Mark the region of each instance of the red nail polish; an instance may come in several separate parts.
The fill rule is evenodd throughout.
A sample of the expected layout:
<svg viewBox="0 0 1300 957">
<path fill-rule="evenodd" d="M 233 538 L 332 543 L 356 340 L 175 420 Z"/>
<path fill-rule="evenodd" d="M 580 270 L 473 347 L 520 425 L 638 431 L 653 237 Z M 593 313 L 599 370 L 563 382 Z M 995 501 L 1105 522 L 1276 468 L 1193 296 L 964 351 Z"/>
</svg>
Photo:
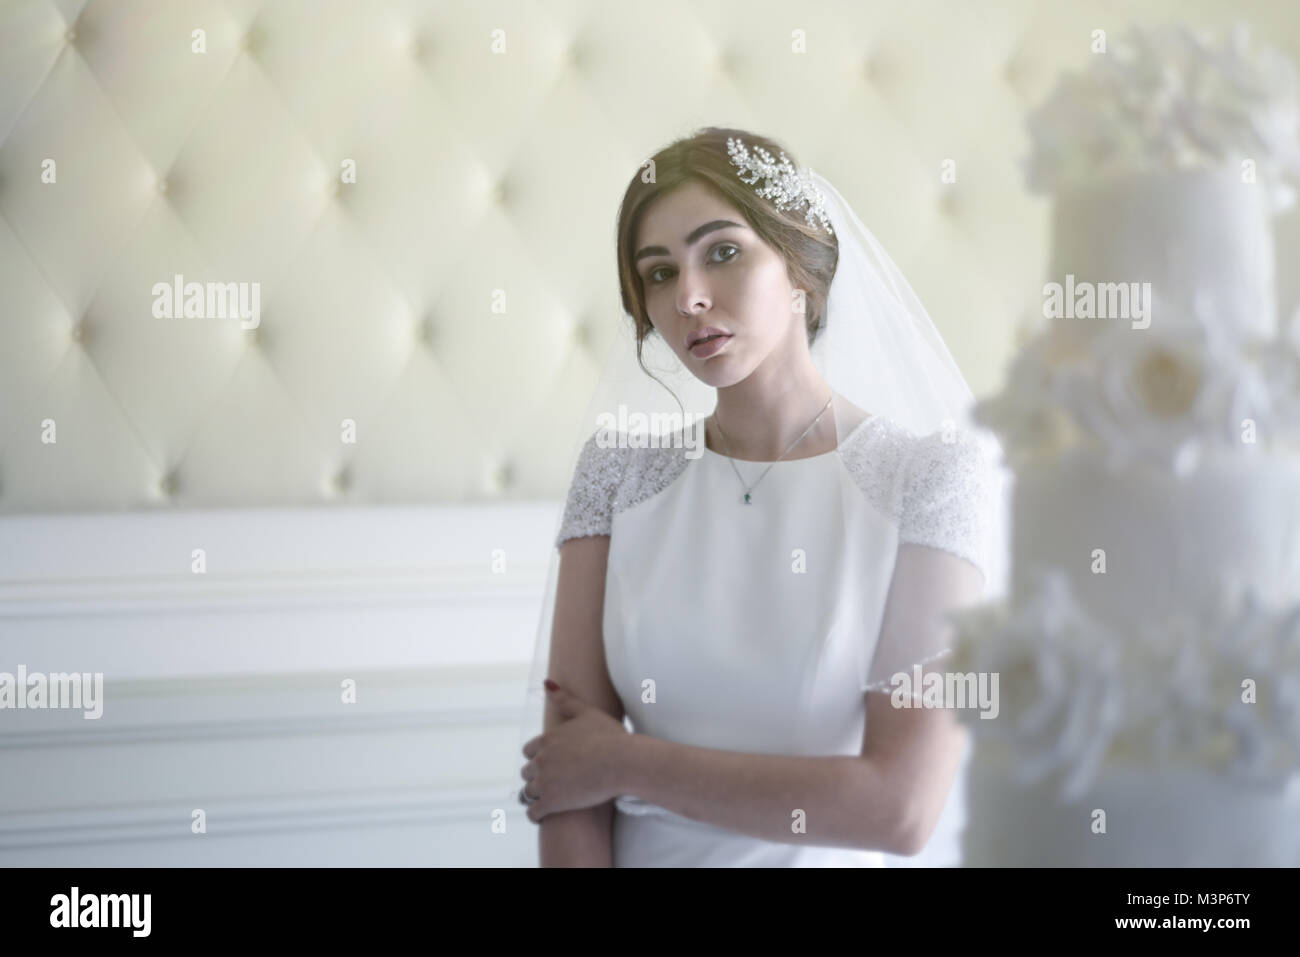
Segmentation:
<svg viewBox="0 0 1300 957">
<path fill-rule="evenodd" d="M 558 686 L 555 682 L 548 678 L 544 683 L 547 690 L 552 691 L 558 690 Z"/>
</svg>

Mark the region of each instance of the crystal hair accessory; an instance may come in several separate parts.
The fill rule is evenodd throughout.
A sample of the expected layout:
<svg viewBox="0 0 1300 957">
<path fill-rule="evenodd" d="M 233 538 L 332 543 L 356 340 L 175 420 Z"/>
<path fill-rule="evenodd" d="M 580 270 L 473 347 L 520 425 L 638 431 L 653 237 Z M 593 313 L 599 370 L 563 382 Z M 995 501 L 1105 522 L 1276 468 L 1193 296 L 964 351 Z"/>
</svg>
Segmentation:
<svg viewBox="0 0 1300 957">
<path fill-rule="evenodd" d="M 806 221 L 816 227 L 815 218 L 828 233 L 834 235 L 831 222 L 824 209 L 825 196 L 812 182 L 813 171 L 809 168 L 797 170 L 782 150 L 779 163 L 762 147 L 755 147 L 756 158 L 750 154 L 748 147 L 739 138 L 728 137 L 728 152 L 741 180 L 750 185 L 755 184 L 761 175 L 767 182 L 756 191 L 760 197 L 773 200 L 777 209 L 797 211 L 807 206 Z"/>
</svg>

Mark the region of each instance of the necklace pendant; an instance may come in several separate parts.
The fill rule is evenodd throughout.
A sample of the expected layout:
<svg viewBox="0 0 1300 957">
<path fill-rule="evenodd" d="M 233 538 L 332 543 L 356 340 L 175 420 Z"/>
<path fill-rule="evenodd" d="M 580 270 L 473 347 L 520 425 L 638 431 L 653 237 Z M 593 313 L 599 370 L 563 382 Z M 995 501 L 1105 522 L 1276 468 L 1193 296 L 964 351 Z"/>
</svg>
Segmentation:
<svg viewBox="0 0 1300 957">
<path fill-rule="evenodd" d="M 751 496 L 749 492 L 745 492 L 743 499 L 744 504 L 751 504 Z"/>
</svg>

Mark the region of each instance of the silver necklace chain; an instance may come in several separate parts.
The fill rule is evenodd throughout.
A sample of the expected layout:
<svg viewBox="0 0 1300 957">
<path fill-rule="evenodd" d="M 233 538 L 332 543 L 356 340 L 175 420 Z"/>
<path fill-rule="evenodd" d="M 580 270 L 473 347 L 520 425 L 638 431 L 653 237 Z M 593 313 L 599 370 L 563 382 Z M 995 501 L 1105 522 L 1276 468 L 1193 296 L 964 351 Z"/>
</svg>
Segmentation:
<svg viewBox="0 0 1300 957">
<path fill-rule="evenodd" d="M 720 436 L 723 441 L 724 449 L 735 473 L 745 491 L 742 498 L 743 504 L 752 504 L 751 493 L 776 463 L 780 462 L 817 423 L 830 405 L 834 397 L 833 390 L 829 399 L 805 430 L 787 448 L 778 459 L 769 464 L 767 468 L 752 485 L 747 485 L 729 451 L 729 445 L 715 410 L 714 417 Z"/>
</svg>

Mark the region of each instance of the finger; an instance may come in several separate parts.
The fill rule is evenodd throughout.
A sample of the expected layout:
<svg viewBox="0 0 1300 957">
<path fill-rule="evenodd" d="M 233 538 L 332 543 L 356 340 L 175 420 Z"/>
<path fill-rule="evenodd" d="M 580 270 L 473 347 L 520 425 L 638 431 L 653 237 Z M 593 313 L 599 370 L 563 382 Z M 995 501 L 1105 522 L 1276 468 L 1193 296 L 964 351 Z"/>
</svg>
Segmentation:
<svg viewBox="0 0 1300 957">
<path fill-rule="evenodd" d="M 530 761 L 523 766 L 521 770 L 521 777 L 526 781 L 532 781 L 536 774 L 536 770 L 534 762 Z"/>
<path fill-rule="evenodd" d="M 540 746 L 541 738 L 541 734 L 529 740 L 523 747 L 522 752 L 525 756 L 531 758 L 535 756 L 537 750 Z"/>
<path fill-rule="evenodd" d="M 561 717 L 573 717 L 581 710 L 581 702 L 576 696 L 562 688 L 551 692 L 551 697 L 557 707 Z"/>
</svg>

